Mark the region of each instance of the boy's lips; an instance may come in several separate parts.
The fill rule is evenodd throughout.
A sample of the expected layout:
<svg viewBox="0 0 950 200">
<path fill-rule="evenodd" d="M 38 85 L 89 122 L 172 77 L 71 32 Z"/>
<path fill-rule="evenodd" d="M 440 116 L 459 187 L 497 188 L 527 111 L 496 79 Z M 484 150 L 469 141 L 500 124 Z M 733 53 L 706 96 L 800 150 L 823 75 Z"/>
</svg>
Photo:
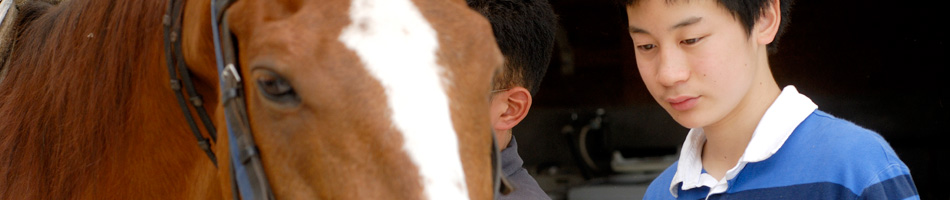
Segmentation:
<svg viewBox="0 0 950 200">
<path fill-rule="evenodd" d="M 695 106 L 699 99 L 699 96 L 694 97 L 690 96 L 676 96 L 678 97 L 668 98 L 666 100 L 669 104 L 670 102 L 671 107 L 676 110 L 681 111 L 689 110 Z"/>
</svg>

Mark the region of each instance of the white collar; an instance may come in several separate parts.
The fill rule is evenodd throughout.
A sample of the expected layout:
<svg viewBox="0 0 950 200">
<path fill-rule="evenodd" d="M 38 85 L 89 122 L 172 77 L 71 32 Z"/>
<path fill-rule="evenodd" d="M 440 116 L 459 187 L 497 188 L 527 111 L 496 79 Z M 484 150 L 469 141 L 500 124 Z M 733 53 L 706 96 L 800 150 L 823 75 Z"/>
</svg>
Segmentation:
<svg viewBox="0 0 950 200">
<path fill-rule="evenodd" d="M 710 175 L 702 173 L 702 163 L 701 156 L 706 137 L 702 128 L 692 128 L 687 136 L 680 153 L 677 170 L 670 185 L 670 192 L 674 197 L 678 197 L 678 191 L 676 186 L 682 183 L 682 191 L 707 185 L 710 189 L 709 195 L 725 192 L 728 186 L 727 181 L 735 177 L 747 163 L 763 161 L 771 156 L 779 150 L 790 135 L 817 107 L 809 98 L 799 93 L 792 85 L 785 87 L 781 93 L 767 110 L 755 129 L 751 139 L 742 156 L 736 166 L 727 171 L 723 179 L 718 181 Z"/>
</svg>

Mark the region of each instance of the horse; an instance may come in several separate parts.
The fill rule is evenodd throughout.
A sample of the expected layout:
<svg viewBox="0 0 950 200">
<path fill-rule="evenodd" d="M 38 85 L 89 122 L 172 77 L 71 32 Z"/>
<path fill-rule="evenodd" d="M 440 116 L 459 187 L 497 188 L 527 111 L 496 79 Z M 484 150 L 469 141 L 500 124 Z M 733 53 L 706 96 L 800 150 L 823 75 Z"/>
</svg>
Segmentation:
<svg viewBox="0 0 950 200">
<path fill-rule="evenodd" d="M 46 5 L 24 6 L 36 15 L 19 17 L 21 26 L 0 87 L 0 199 L 250 199 L 237 191 L 232 154 L 229 135 L 227 101 L 236 93 L 242 94 L 247 124 L 256 147 L 249 153 L 257 156 L 273 198 L 302 199 L 489 199 L 493 196 L 490 162 L 492 138 L 488 121 L 488 98 L 491 80 L 503 61 L 486 20 L 459 0 L 239 0 L 221 9 L 225 14 L 214 13 L 211 0 L 190 0 L 182 4 L 180 18 L 166 12 L 174 3 L 153 0 L 136 1 L 67 0 L 53 6 Z M 233 56 L 242 66 L 225 73 L 219 71 L 216 21 L 227 21 L 221 27 L 233 37 Z M 241 79 L 235 90 L 221 88 L 227 75 Z M 192 82 L 188 93 L 180 94 L 178 79 Z M 191 74 L 177 79 L 168 66 L 186 67 L 174 72 Z M 178 21 L 180 32 L 168 33 L 168 23 Z M 176 103 L 179 94 L 194 106 Z M 193 120 L 201 117 L 206 112 L 209 120 Z M 179 43 L 168 47 L 168 39 Z"/>
</svg>

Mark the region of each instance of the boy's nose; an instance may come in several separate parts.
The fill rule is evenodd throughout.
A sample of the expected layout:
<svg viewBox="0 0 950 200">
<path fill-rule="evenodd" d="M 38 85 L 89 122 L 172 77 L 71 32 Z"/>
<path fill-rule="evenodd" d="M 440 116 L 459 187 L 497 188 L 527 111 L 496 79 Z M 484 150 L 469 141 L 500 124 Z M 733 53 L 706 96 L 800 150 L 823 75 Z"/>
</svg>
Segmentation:
<svg viewBox="0 0 950 200">
<path fill-rule="evenodd" d="M 690 68 L 686 63 L 685 58 L 682 53 L 674 50 L 666 50 L 661 52 L 657 74 L 657 80 L 664 86 L 671 87 L 688 80 L 691 74 Z"/>
</svg>

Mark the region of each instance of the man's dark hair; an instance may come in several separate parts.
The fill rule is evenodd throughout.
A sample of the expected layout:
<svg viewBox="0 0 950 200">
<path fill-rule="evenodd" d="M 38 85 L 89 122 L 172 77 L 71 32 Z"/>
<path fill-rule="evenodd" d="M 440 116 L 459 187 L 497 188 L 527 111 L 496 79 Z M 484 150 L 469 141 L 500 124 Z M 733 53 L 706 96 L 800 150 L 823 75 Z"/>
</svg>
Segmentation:
<svg viewBox="0 0 950 200">
<path fill-rule="evenodd" d="M 756 20 L 761 16 L 763 10 L 767 7 L 771 5 L 772 0 L 717 0 L 720 4 L 730 12 L 741 23 L 748 34 L 751 34 L 752 29 Z M 793 4 L 793 0 L 780 0 L 781 20 L 775 38 L 772 43 L 768 44 L 767 47 L 769 53 L 773 53 L 777 51 L 777 47 L 779 40 L 786 30 L 789 22 L 790 22 L 790 12 Z M 639 0 L 621 0 L 625 6 L 630 6 L 636 4 Z M 672 3 L 678 0 L 665 0 L 669 3 Z"/>
<path fill-rule="evenodd" d="M 483 15 L 490 21 L 496 41 L 505 59 L 505 69 L 495 77 L 495 89 L 505 89 L 518 85 L 522 86 L 529 90 L 532 95 L 536 93 L 549 64 L 557 27 L 555 14 L 547 0 L 466 0 L 469 7 Z"/>
</svg>

